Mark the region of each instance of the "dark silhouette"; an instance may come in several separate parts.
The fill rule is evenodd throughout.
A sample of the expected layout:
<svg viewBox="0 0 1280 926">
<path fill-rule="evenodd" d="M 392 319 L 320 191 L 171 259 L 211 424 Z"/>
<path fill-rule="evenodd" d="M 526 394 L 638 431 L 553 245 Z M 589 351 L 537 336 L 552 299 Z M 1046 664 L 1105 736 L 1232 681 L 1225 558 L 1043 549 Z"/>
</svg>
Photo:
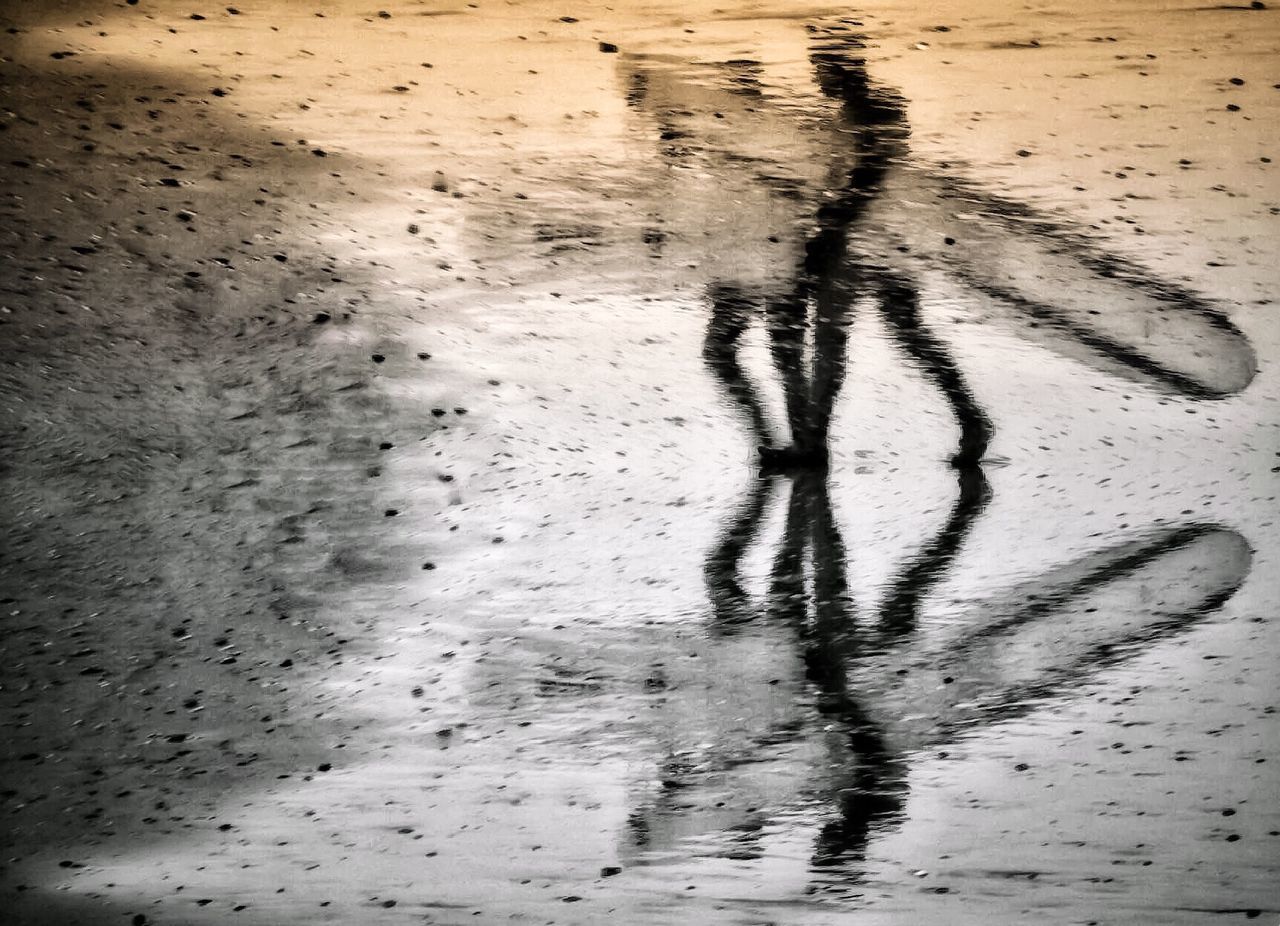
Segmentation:
<svg viewBox="0 0 1280 926">
<path fill-rule="evenodd" d="M 989 495 L 978 469 L 960 472 L 961 498 L 937 536 L 926 542 L 892 582 L 872 621 L 858 618 L 845 579 L 848 553 L 832 509 L 825 473 L 806 467 L 787 476 L 770 475 L 756 481 L 705 560 L 705 575 L 713 609 L 713 633 L 732 636 L 763 620 L 784 626 L 802 658 L 817 714 L 840 729 L 846 757 L 822 790 L 835 813 L 818 837 L 810 863 L 819 868 L 861 861 L 871 833 L 896 824 L 906 801 L 906 771 L 913 751 L 942 744 L 965 732 L 1020 715 L 1157 642 L 1183 632 L 1218 609 L 1234 594 L 1248 574 L 1251 554 L 1236 531 L 1197 522 L 1164 529 L 1108 546 L 1050 571 L 982 606 L 979 618 L 940 647 L 926 648 L 912 634 L 927 590 L 941 577 Z M 742 560 L 758 537 L 769 500 L 783 482 L 790 486 L 786 519 L 773 564 L 766 602 L 754 605 L 739 574 Z M 798 729 L 763 731 L 758 740 L 759 760 L 766 761 L 779 744 L 803 735 Z M 1180 581 L 1186 587 L 1167 593 L 1177 600 L 1147 601 L 1150 587 L 1174 588 Z M 1002 664 L 1005 654 L 1030 648 L 1036 654 Z M 884 680 L 885 667 L 897 665 L 900 673 Z M 1055 630 L 1049 642 L 1039 639 L 1046 626 Z M 1203 577 L 1187 579 L 1190 567 L 1203 570 Z M 932 699 L 926 704 L 916 693 L 928 691 Z M 923 720 L 908 718 L 933 708 Z"/>
<path fill-rule="evenodd" d="M 867 205 L 879 195 L 883 178 L 894 162 L 906 157 L 908 131 L 903 102 L 895 93 L 868 84 L 864 60 L 854 54 L 863 47 L 860 36 L 836 28 L 823 33 L 824 42 L 815 44 L 811 57 L 820 90 L 839 104 L 839 120 L 855 162 L 816 211 L 816 231 L 804 242 L 802 259 L 793 274 L 790 292 L 763 298 L 772 359 L 784 386 L 791 443 L 780 447 L 772 442 L 763 410 L 737 360 L 738 340 L 761 306 L 738 287 L 722 281 L 708 287 L 711 311 L 703 357 L 732 400 L 745 411 L 760 446 L 761 464 L 767 471 L 826 466 L 833 407 L 843 383 L 851 311 L 861 295 L 873 298 L 895 340 L 947 398 L 961 427 L 961 439 L 952 464 L 962 467 L 978 464 L 993 434 L 991 422 L 974 397 L 942 341 L 932 334 L 920 315 L 917 290 L 909 276 L 851 255 L 848 241 Z M 812 358 L 806 371 L 806 353 Z"/>
<path fill-rule="evenodd" d="M 895 825 L 903 813 L 911 754 L 987 724 L 1017 716 L 1156 641 L 1184 630 L 1222 606 L 1243 582 L 1251 564 L 1248 546 L 1234 530 L 1195 523 L 1150 532 L 1057 567 L 981 608 L 969 627 L 940 646 L 923 643 L 917 631 L 923 603 L 949 569 L 993 494 L 980 465 L 994 427 L 944 343 L 923 320 L 915 278 L 907 247 L 861 227 L 907 159 L 908 129 L 901 97 L 868 83 L 858 34 L 843 23 L 816 30 L 810 58 L 818 88 L 837 105 L 835 135 L 846 143 L 790 271 L 768 284 L 716 277 L 706 287 L 710 309 L 702 358 L 760 446 L 760 473 L 704 560 L 712 615 L 711 631 L 721 639 L 778 627 L 799 657 L 812 700 L 787 722 L 764 721 L 747 746 L 701 763 L 674 758 L 663 764 L 659 796 L 631 816 L 630 841 L 637 851 L 667 851 L 690 835 L 719 829 L 729 835 L 727 857 L 754 858 L 771 807 L 725 808 L 723 778 L 776 764 L 819 721 L 836 742 L 821 775 L 795 792 L 820 797 L 830 811 L 809 857 L 814 869 L 841 867 L 856 881 L 872 833 Z M 830 427 L 845 373 L 849 326 L 856 306 L 869 302 L 880 313 L 894 342 L 946 399 L 959 425 L 955 500 L 945 521 L 891 581 L 874 616 L 856 615 L 847 580 L 848 552 L 831 503 L 828 485 Z M 1248 343 L 1223 315 L 1192 296 L 1098 253 L 1089 242 L 951 178 L 939 182 L 916 172 L 908 180 L 956 211 L 982 206 L 1000 234 L 1040 240 L 1045 255 L 1067 254 L 1083 275 L 1141 299 L 1142 325 L 1176 316 L 1169 347 L 1158 342 L 1128 343 L 1091 319 L 1100 313 L 1048 306 L 1013 285 L 994 284 L 977 263 L 945 257 L 935 262 L 983 294 L 1025 314 L 1033 331 L 1043 324 L 1062 340 L 1084 347 L 1091 363 L 1189 397 L 1210 398 L 1242 389 L 1253 375 Z M 743 335 L 757 317 L 764 317 L 772 363 L 783 387 L 789 440 L 776 441 L 757 388 L 738 357 Z M 782 484 L 790 490 L 764 602 L 755 602 L 740 574 L 743 559 L 760 538 L 767 511 Z M 661 135 L 669 158 L 684 158 L 697 138 L 681 123 L 698 109 L 666 107 Z M 768 105 L 757 65 L 730 61 L 730 93 L 751 100 L 750 113 Z M 756 170 L 760 181 L 785 200 L 801 199 L 797 189 L 749 158 L 721 152 L 724 162 Z M 1177 366 L 1176 354 L 1190 340 L 1217 350 L 1228 362 L 1192 370 Z M 640 108 L 653 90 L 648 74 L 635 72 L 627 100 Z M 1147 601 L 1151 586 L 1169 589 L 1174 601 Z M 1191 561 L 1204 575 L 1188 579 Z"/>
<path fill-rule="evenodd" d="M 708 175 L 731 184 L 744 200 L 708 229 L 684 233 L 708 274 L 709 315 L 703 357 L 731 402 L 745 415 L 766 472 L 826 466 L 833 410 L 843 382 L 849 327 L 859 304 L 872 303 L 900 349 L 945 397 L 961 429 L 952 464 L 963 469 L 983 460 L 995 428 L 942 339 L 933 332 L 921 312 L 917 275 L 924 270 L 941 270 L 960 282 L 990 315 L 1016 322 L 1020 334 L 1093 366 L 1173 394 L 1206 400 L 1236 393 L 1249 384 L 1257 368 L 1249 342 L 1224 314 L 1194 294 L 1107 253 L 1096 242 L 1021 205 L 992 195 L 953 175 L 918 165 L 911 159 L 905 102 L 898 93 L 868 80 L 859 23 L 844 21 L 810 27 L 813 81 L 832 108 L 806 120 L 786 96 L 771 96 L 758 61 L 742 60 L 682 67 L 669 60 L 630 56 L 629 105 L 654 115 L 672 178 Z M 738 355 L 743 334 L 756 318 L 763 316 L 774 366 L 785 388 L 787 434 L 777 439 Z M 757 151 L 747 141 L 767 134 L 804 136 L 811 147 Z M 822 177 L 795 178 L 787 155 L 830 159 Z M 724 257 L 741 250 L 737 263 Z"/>
</svg>

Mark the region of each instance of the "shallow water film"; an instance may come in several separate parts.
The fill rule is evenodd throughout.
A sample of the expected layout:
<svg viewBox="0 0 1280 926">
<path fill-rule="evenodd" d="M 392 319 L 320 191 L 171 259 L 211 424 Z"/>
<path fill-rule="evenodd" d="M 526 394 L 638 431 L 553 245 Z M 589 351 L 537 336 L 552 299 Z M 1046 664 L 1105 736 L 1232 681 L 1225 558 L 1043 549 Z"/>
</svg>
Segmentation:
<svg viewBox="0 0 1280 926">
<path fill-rule="evenodd" d="M 0 4 L 0 405 L 1 420 L 0 923 L 184 926 L 354 924 L 1131 924 L 1280 923 L 1280 374 L 1279 4 L 1149 0 L 810 3 L 354 0 L 12 0 Z"/>
</svg>

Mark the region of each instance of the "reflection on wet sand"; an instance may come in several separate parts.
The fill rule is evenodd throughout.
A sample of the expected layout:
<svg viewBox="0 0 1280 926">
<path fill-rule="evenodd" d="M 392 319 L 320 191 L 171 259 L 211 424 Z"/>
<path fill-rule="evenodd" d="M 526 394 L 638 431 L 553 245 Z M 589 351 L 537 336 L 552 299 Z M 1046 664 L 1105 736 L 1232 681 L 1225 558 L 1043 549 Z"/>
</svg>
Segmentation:
<svg viewBox="0 0 1280 926">
<path fill-rule="evenodd" d="M 898 93 L 869 82 L 856 21 L 811 27 L 813 80 L 832 108 L 812 114 L 782 88 L 765 86 L 758 62 L 737 60 L 714 66 L 640 55 L 628 58 L 629 105 L 655 119 L 672 186 L 693 216 L 677 212 L 670 222 L 683 229 L 683 247 L 707 278 L 711 313 L 704 355 L 732 402 L 745 412 L 766 466 L 823 465 L 835 399 L 841 385 L 851 315 L 862 300 L 872 300 L 896 343 L 945 397 L 961 428 L 954 465 L 974 465 L 986 452 L 994 428 L 944 343 L 922 318 L 919 278 L 940 269 L 962 284 L 983 319 L 1002 319 L 1030 339 L 1110 373 L 1165 391 L 1196 398 L 1215 398 L 1242 391 L 1257 371 L 1250 343 L 1223 313 L 1195 294 L 1108 254 L 1088 238 L 1014 202 L 987 193 L 954 176 L 911 159 L 905 102 Z M 743 333 L 755 315 L 764 314 L 773 359 L 785 387 L 790 444 L 777 448 L 737 354 Z M 806 331 L 812 325 L 811 379 L 805 375 Z M 767 154 L 754 148 L 779 136 L 785 140 Z"/>
<path fill-rule="evenodd" d="M 813 698 L 789 717 L 737 734 L 736 742 L 703 743 L 698 756 L 668 760 L 657 800 L 633 814 L 630 837 L 636 861 L 663 859 L 695 850 L 692 837 L 701 837 L 702 852 L 742 858 L 746 839 L 772 820 L 816 801 L 826 808 L 810 861 L 816 867 L 859 862 L 874 831 L 893 825 L 903 811 L 911 754 L 1022 714 L 1161 641 L 1183 632 L 1220 608 L 1243 583 L 1250 570 L 1251 550 L 1240 534 L 1222 526 L 1194 523 L 1144 532 L 1047 571 L 1035 579 L 974 606 L 959 630 L 939 641 L 912 635 L 924 590 L 935 579 L 982 505 L 975 505 L 969 522 L 957 529 L 954 516 L 904 569 L 873 617 L 855 615 L 846 577 L 847 550 L 829 498 L 826 474 L 806 468 L 787 477 L 771 475 L 757 481 L 706 559 L 706 577 L 713 608 L 713 632 L 730 645 L 735 634 L 762 634 L 776 647 L 779 664 L 795 658 Z M 790 486 L 786 517 L 764 602 L 753 603 L 739 574 L 741 561 L 757 537 L 770 499 L 784 481 Z M 797 741 L 808 735 L 823 743 L 805 771 L 796 766 Z M 741 715 L 751 708 L 741 700 L 705 700 Z M 781 784 L 788 770 L 806 777 Z M 713 838 L 717 827 L 725 832 L 727 844 Z"/>
<path fill-rule="evenodd" d="M 12 151 L 0 252 L 15 270 L 0 311 L 12 348 L 0 377 L 14 430 L 3 469 L 12 529 L 0 808 L 11 834 L 0 873 L 0 922 L 270 926 L 417 922 L 824 923 L 951 922 L 1022 924 L 1034 910 L 1079 920 L 1202 924 L 1207 910 L 1276 914 L 1272 669 L 1280 660 L 1272 601 L 1275 376 L 1252 377 L 1250 345 L 1204 301 L 1108 255 L 1076 227 L 1221 299 L 1264 357 L 1280 352 L 1264 246 L 1276 181 L 1264 128 L 1278 111 L 1259 14 L 1239 41 L 1220 40 L 1241 16 L 1161 16 L 1102 1 L 1017 12 L 989 2 L 880 9 L 865 69 L 855 27 L 803 31 L 810 12 L 749 4 L 492 4 L 302 5 L 276 0 L 196 10 L 176 0 L 10 3 L 1 124 Z M 1068 227 L 985 190 L 1062 204 L 1080 222 Z M 975 160 L 972 171 L 938 163 L 955 151 Z M 742 463 L 766 446 L 762 478 Z"/>
<path fill-rule="evenodd" d="M 790 675 L 810 696 L 790 712 L 759 710 L 756 724 L 712 723 L 733 735 L 669 756 L 662 767 L 661 788 L 630 817 L 626 854 L 634 863 L 657 862 L 692 853 L 740 859 L 759 857 L 763 830 L 805 805 L 823 807 L 809 862 L 814 869 L 840 866 L 856 882 L 870 837 L 902 818 L 912 753 L 1026 712 L 1046 699 L 1064 695 L 1100 671 L 1186 629 L 1221 607 L 1245 581 L 1253 556 L 1238 532 L 1207 522 L 1154 528 L 1110 543 L 974 607 L 954 632 L 934 640 L 919 631 L 922 603 L 942 579 L 993 496 L 980 463 L 993 433 L 992 419 L 973 394 L 946 345 L 922 320 L 918 285 L 897 230 L 872 220 L 876 206 L 897 191 L 891 175 L 911 173 L 914 192 L 932 190 L 940 221 L 951 222 L 960 196 L 996 212 L 982 217 L 984 235 L 1009 238 L 1009 252 L 1032 248 L 1040 268 L 1058 261 L 1101 307 L 1080 313 L 1081 293 L 1020 290 L 1017 273 L 1000 284 L 977 250 L 941 263 L 983 296 L 1025 313 L 1030 332 L 1047 323 L 1055 342 L 1073 341 L 1085 351 L 1065 351 L 1103 368 L 1189 398 L 1212 398 L 1242 389 L 1251 380 L 1255 364 L 1247 340 L 1217 311 L 1190 294 L 1098 254 L 1082 239 L 985 194 L 903 167 L 907 132 L 902 100 L 868 85 L 856 35 L 840 26 L 818 30 L 811 61 L 821 92 L 839 102 L 838 127 L 857 163 L 820 202 L 804 239 L 793 236 L 794 270 L 774 281 L 733 279 L 720 266 L 707 288 L 710 310 L 702 359 L 760 446 L 760 473 L 704 561 L 714 637 L 726 649 L 751 636 L 774 648 L 778 677 L 758 679 L 762 689 Z M 921 542 L 870 616 L 856 614 L 847 578 L 848 551 L 830 498 L 828 445 L 835 404 L 844 381 L 850 315 L 861 300 L 872 299 L 897 346 L 945 398 L 960 426 L 955 502 L 937 533 Z M 789 444 L 775 442 L 761 395 L 739 356 L 743 334 L 762 315 L 785 400 Z M 756 602 L 741 575 L 743 560 L 760 540 L 771 502 L 785 483 L 786 513 L 763 602 Z M 691 145 L 697 108 L 676 106 L 670 82 L 663 95 L 664 140 Z M 726 92 L 768 106 L 750 62 L 730 62 Z M 642 68 L 632 74 L 632 105 L 651 103 L 656 79 Z M 730 697 L 705 699 L 704 707 L 751 716 L 752 704 Z M 702 89 L 693 96 L 721 122 L 731 108 Z M 802 199 L 794 187 L 766 177 L 790 201 Z M 741 223 L 756 229 L 760 213 Z M 1106 311 L 1120 318 L 1095 322 Z"/>
</svg>

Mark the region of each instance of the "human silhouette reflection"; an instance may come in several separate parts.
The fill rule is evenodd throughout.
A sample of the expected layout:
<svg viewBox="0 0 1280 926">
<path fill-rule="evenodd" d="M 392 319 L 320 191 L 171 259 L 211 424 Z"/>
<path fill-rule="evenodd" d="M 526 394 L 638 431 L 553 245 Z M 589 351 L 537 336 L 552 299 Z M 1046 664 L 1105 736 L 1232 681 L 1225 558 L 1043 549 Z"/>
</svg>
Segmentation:
<svg viewBox="0 0 1280 926">
<path fill-rule="evenodd" d="M 849 327 L 858 308 L 873 305 L 897 347 L 946 399 L 961 432 L 951 460 L 958 468 L 979 464 L 994 434 L 994 424 L 950 352 L 923 316 L 918 282 L 924 272 L 940 271 L 961 284 L 980 316 L 1013 325 L 1018 334 L 1099 369 L 1175 395 L 1207 400 L 1237 393 L 1252 380 L 1257 364 L 1248 341 L 1223 313 L 1194 294 L 1105 252 L 1098 243 L 1019 204 L 990 194 L 945 170 L 923 166 L 911 156 L 905 102 L 897 92 L 869 81 L 858 23 L 842 21 L 811 27 L 809 65 L 827 109 L 815 115 L 783 88 L 768 88 L 758 61 L 687 65 L 662 57 L 629 56 L 629 105 L 656 118 L 670 184 L 665 222 L 685 250 L 678 255 L 705 274 L 710 314 L 702 356 L 730 400 L 746 417 L 766 471 L 826 465 L 833 412 L 844 377 Z M 764 318 L 773 365 L 785 388 L 787 434 L 775 435 L 738 356 L 744 333 L 756 318 Z"/>
<path fill-rule="evenodd" d="M 914 631 L 927 590 L 943 575 L 988 492 L 976 467 L 960 472 L 963 497 L 940 530 L 901 568 L 873 613 L 856 613 L 845 570 L 850 557 L 831 503 L 826 471 L 804 467 L 755 479 L 705 559 L 704 570 L 712 611 L 711 632 L 722 640 L 767 629 L 777 645 L 787 641 L 798 655 L 811 696 L 793 719 L 761 723 L 747 749 L 736 745 L 731 762 L 675 763 L 663 769 L 667 798 L 632 816 L 632 837 L 638 851 L 672 850 L 670 827 L 666 844 L 653 834 L 655 816 L 683 814 L 704 819 L 685 822 L 684 838 L 713 824 L 696 797 L 700 777 L 731 766 L 744 781 L 754 767 L 765 768 L 799 739 L 823 728 L 828 751 L 795 791 L 823 801 L 828 809 L 809 856 L 813 869 L 839 868 L 856 881 L 872 835 L 896 825 L 904 813 L 911 756 L 991 723 L 1016 717 L 1155 643 L 1185 631 L 1221 607 L 1242 584 L 1250 569 L 1251 551 L 1237 532 L 1213 524 L 1191 523 L 1144 532 L 1051 569 L 979 607 L 970 621 L 942 640 L 925 643 Z M 762 602 L 753 599 L 741 574 L 742 564 L 760 537 L 770 504 L 786 488 L 786 512 Z M 733 858 L 742 858 L 769 816 L 769 808 L 754 807 L 747 823 L 722 808 L 713 819 L 734 822 Z M 729 699 L 725 709 L 740 712 L 749 708 Z"/>
<path fill-rule="evenodd" d="M 736 353 L 743 332 L 760 308 L 740 287 L 720 280 L 708 287 L 711 307 L 703 357 L 732 400 L 745 411 L 759 445 L 762 466 L 768 470 L 827 465 L 829 432 L 835 403 L 844 380 L 849 325 L 854 307 L 863 296 L 872 299 L 896 343 L 946 398 L 961 428 L 960 442 L 951 462 L 960 467 L 976 465 L 987 449 L 993 430 L 989 417 L 976 400 L 943 341 L 933 335 L 921 316 L 917 286 L 908 274 L 850 253 L 849 239 L 892 166 L 906 156 L 908 131 L 903 99 L 891 91 L 868 84 L 864 60 L 854 55 L 863 45 L 858 35 L 840 30 L 812 50 L 811 59 L 818 88 L 839 104 L 837 132 L 845 136 L 854 161 L 815 212 L 816 230 L 806 238 L 789 293 L 763 297 L 771 356 L 784 388 L 790 445 L 774 445 L 762 408 L 740 366 Z"/>
<path fill-rule="evenodd" d="M 790 802 L 818 800 L 827 810 L 809 856 L 813 869 L 843 868 L 856 880 L 870 837 L 903 817 L 911 756 L 981 726 L 1018 715 L 1159 640 L 1183 631 L 1219 608 L 1245 580 L 1252 555 L 1240 534 L 1221 526 L 1195 523 L 1148 530 L 1052 568 L 976 610 L 962 629 L 939 642 L 924 639 L 919 627 L 923 603 L 946 574 L 992 497 L 981 463 L 994 428 L 947 346 L 923 319 L 917 273 L 941 268 L 990 301 L 1019 314 L 1033 338 L 1051 328 L 1054 347 L 1103 369 L 1188 398 L 1215 398 L 1244 389 L 1256 369 L 1249 344 L 1224 316 L 1191 295 L 1098 252 L 1093 245 L 1017 206 L 908 164 L 905 106 L 897 93 L 869 84 L 854 23 L 837 23 L 815 30 L 810 59 L 816 85 L 837 109 L 824 137 L 841 142 L 789 269 L 767 280 L 729 273 L 710 273 L 704 362 L 760 448 L 760 472 L 704 561 L 713 636 L 725 645 L 756 633 L 797 659 L 805 692 L 790 714 L 761 712 L 753 729 L 750 707 L 733 698 L 703 696 L 689 709 L 724 704 L 733 742 L 699 742 L 662 763 L 661 790 L 632 815 L 628 839 L 638 860 L 715 831 L 732 832 L 725 857 L 754 858 L 769 816 Z M 891 340 L 945 399 L 959 426 L 954 503 L 936 534 L 922 539 L 871 614 L 857 614 L 846 576 L 849 556 L 829 494 L 829 445 L 834 411 L 845 377 L 849 329 L 855 311 L 869 304 L 883 319 Z M 805 202 L 795 183 L 732 149 L 734 119 L 775 120 L 754 62 L 730 62 L 729 94 L 750 100 L 740 108 L 705 84 L 634 72 L 628 102 L 657 110 L 671 159 L 695 152 L 716 167 L 757 170 L 757 180 L 781 201 Z M 918 257 L 917 246 L 953 217 L 1015 258 L 1024 252 L 1079 284 L 1085 295 L 1062 289 L 1052 304 L 1014 266 L 1006 280 L 994 280 L 980 247 L 947 251 L 954 239 L 937 233 L 938 255 Z M 772 365 L 783 386 L 787 435 L 775 435 L 755 383 L 739 358 L 743 335 L 758 317 L 764 319 Z M 741 569 L 781 488 L 786 487 L 786 512 L 763 603 L 751 596 Z M 824 744 L 807 781 L 754 782 L 796 767 L 796 745 L 807 738 Z M 1103 317 L 1089 299 L 1118 299 L 1115 318 Z M 770 218 L 773 204 L 752 201 L 759 217 Z M 697 130 L 708 126 L 712 139 L 697 149 Z M 981 223 L 962 216 L 981 211 Z"/>
<path fill-rule="evenodd" d="M 857 758 L 839 769 L 833 790 L 839 810 L 836 819 L 824 826 L 813 856 L 814 865 L 831 865 L 848 856 L 861 860 L 870 831 L 896 818 L 902 810 L 905 788 L 905 761 L 886 742 L 883 730 L 863 709 L 849 685 L 849 673 L 861 644 L 852 619 L 846 569 L 847 556 L 841 533 L 833 515 L 825 473 L 810 469 L 797 472 L 792 478 L 783 539 L 772 572 L 769 617 L 790 627 L 801 653 L 806 678 L 817 693 L 816 709 L 829 722 L 838 724 L 847 754 Z M 709 568 L 706 579 L 713 600 L 722 576 Z M 806 560 L 812 571 L 811 591 L 805 590 Z"/>
</svg>

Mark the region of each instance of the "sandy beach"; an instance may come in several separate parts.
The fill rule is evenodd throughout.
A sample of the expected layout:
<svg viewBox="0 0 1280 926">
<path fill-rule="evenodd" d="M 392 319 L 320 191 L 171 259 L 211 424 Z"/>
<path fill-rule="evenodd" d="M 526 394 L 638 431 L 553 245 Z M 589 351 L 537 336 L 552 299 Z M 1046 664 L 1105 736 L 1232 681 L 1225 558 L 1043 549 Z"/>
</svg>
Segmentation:
<svg viewBox="0 0 1280 926">
<path fill-rule="evenodd" d="M 0 682 L 0 920 L 6 923 L 306 926 L 313 924 L 1185 924 L 1280 921 L 1280 627 L 1280 328 L 1275 244 L 1280 236 L 1280 7 L 1157 2 L 865 4 L 441 2 L 0 2 L 0 393 L 3 637 Z"/>
</svg>

